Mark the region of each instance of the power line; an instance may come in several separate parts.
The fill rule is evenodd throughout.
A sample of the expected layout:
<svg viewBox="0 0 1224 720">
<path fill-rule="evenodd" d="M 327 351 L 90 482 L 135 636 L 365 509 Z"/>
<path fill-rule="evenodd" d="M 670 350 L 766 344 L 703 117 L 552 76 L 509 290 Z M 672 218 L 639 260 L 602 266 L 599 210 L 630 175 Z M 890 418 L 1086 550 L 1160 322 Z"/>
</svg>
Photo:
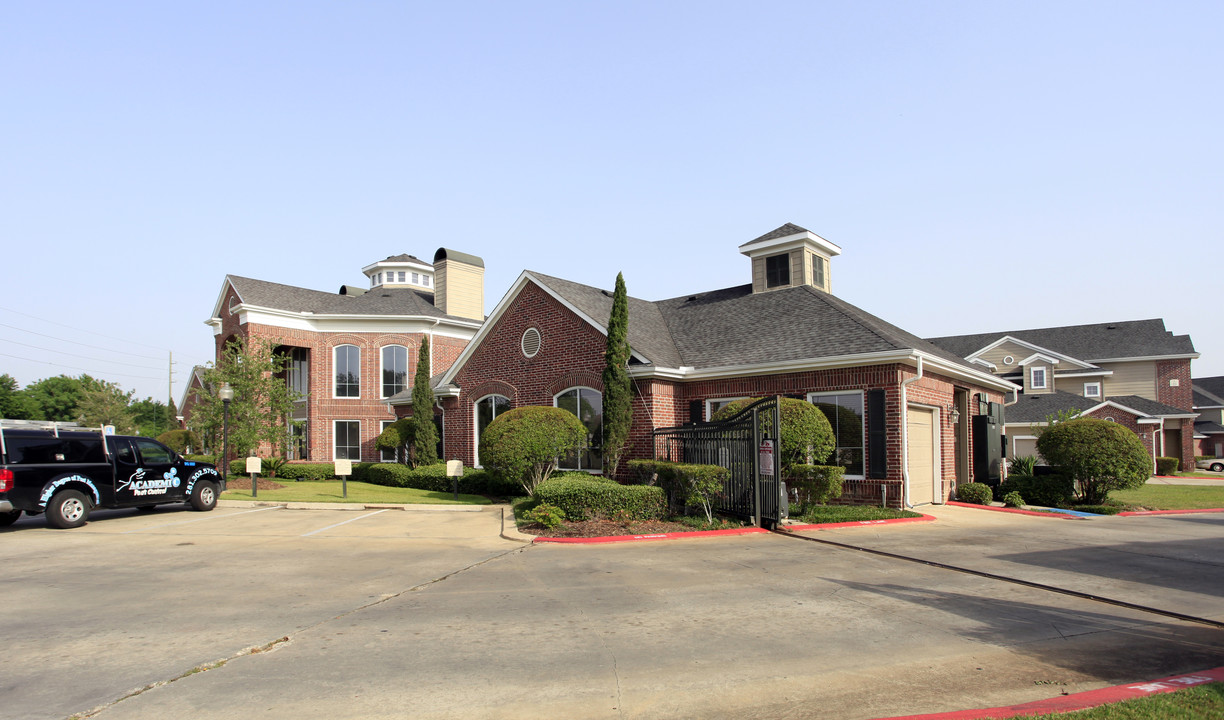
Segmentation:
<svg viewBox="0 0 1224 720">
<path fill-rule="evenodd" d="M 150 346 L 134 342 L 127 338 L 121 338 L 104 334 L 89 330 L 79 328 L 43 318 L 9 308 L 0 307 L 0 310 L 31 318 L 43 322 L 81 332 L 125 343 L 131 345 L 135 345 L 165 352 L 165 348 Z"/>
<path fill-rule="evenodd" d="M 160 368 L 156 368 L 118 361 L 76 355 L 72 353 L 28 344 L 3 338 L 0 338 L 0 343 L 22 346 L 54 353 L 68 355 L 79 360 L 84 360 L 135 367 L 139 369 L 154 371 L 160 371 Z"/>
<path fill-rule="evenodd" d="M 127 355 L 138 358 L 148 360 L 159 360 L 159 358 L 121 351 L 98 346 L 91 345 L 77 341 L 44 334 L 3 323 L 0 323 L 0 327 L 4 327 L 63 342 L 79 345 L 93 349 Z"/>
<path fill-rule="evenodd" d="M 0 353 L 0 357 L 4 357 L 58 367 L 80 370 L 86 373 L 97 372 L 96 370 L 46 361 Z M 149 380 L 159 380 L 163 379 L 159 377 L 142 376 L 124 373 L 119 373 L 107 372 L 106 375 L 114 375 Z"/>
</svg>

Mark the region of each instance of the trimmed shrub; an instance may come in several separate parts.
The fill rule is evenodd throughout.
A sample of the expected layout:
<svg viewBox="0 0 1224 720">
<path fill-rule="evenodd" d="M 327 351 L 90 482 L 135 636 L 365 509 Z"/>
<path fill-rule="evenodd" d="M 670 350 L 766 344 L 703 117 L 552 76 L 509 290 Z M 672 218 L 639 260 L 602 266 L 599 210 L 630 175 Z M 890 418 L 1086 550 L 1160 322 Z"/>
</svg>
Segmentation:
<svg viewBox="0 0 1224 720">
<path fill-rule="evenodd" d="M 1034 476 L 1013 475 L 999 485 L 995 492 L 996 498 L 1003 501 L 1009 493 L 1015 492 L 1026 498 L 1028 503 L 1048 507 L 1063 507 L 1070 504 L 1073 497 L 1073 482 L 1069 477 L 1059 474 L 1049 474 Z"/>
<path fill-rule="evenodd" d="M 1023 498 L 1019 492 L 1013 491 L 1006 494 L 1003 498 L 1003 502 L 1007 507 L 1016 508 L 1021 508 L 1025 505 Z"/>
<path fill-rule="evenodd" d="M 1116 423 L 1098 419 L 1081 417 L 1056 424 L 1043 431 L 1037 441 L 1038 452 L 1050 463 L 1072 478 L 1078 487 L 1079 498 L 1086 504 L 1101 504 L 1111 490 L 1140 488 L 1152 474 L 1152 461 L 1139 437 L 1128 429 Z"/>
<path fill-rule="evenodd" d="M 549 529 L 556 527 L 562 523 L 566 518 L 564 511 L 557 507 L 546 503 L 539 503 L 536 507 L 524 513 L 524 520 L 530 523 L 533 523 Z"/>
<path fill-rule="evenodd" d="M 413 468 L 397 463 L 371 463 L 366 471 L 363 481 L 382 486 L 410 488 L 436 492 L 452 492 L 454 488 L 454 479 L 446 475 L 446 465 L 442 463 Z M 509 496 L 520 489 L 518 485 L 504 482 L 485 470 L 465 466 L 463 475 L 459 480 L 459 492 L 465 494 L 480 494 L 498 496 Z"/>
<path fill-rule="evenodd" d="M 956 486 L 956 497 L 962 502 L 984 505 L 989 505 L 993 497 L 993 493 L 990 486 L 982 483 L 964 483 Z"/>
<path fill-rule="evenodd" d="M 406 464 L 409 454 L 407 448 L 415 439 L 415 426 L 412 418 L 406 417 L 397 420 L 383 429 L 375 441 L 375 445 L 379 450 L 399 452 Z"/>
<path fill-rule="evenodd" d="M 1178 472 L 1180 461 L 1178 458 L 1168 457 L 1156 457 L 1157 474 L 1164 476 L 1173 476 Z"/>
<path fill-rule="evenodd" d="M 550 478 L 538 485 L 534 497 L 540 501 L 557 507 L 571 520 L 577 521 L 599 518 L 611 518 L 633 520 L 649 520 L 662 518 L 667 510 L 662 488 L 639 485 L 624 485 L 574 477 Z"/>
<path fill-rule="evenodd" d="M 831 425 L 821 410 L 811 403 L 793 398 L 783 398 L 780 406 L 781 424 L 781 441 L 778 450 L 778 457 L 782 474 L 787 475 L 792 465 L 824 462 L 835 448 L 835 440 Z M 719 409 L 711 419 L 715 421 L 727 420 L 762 398 L 751 398 L 731 402 Z M 771 420 L 762 417 L 762 426 L 777 438 L 777 433 L 770 428 Z"/>
<path fill-rule="evenodd" d="M 158 435 L 156 439 L 180 454 L 184 453 L 189 449 L 200 449 L 202 446 L 198 436 L 190 430 L 182 429 L 177 430 L 171 430 Z"/>
<path fill-rule="evenodd" d="M 793 465 L 786 481 L 798 492 L 801 512 L 805 512 L 810 504 L 823 504 L 842 495 L 845 468 L 840 466 Z"/>
<path fill-rule="evenodd" d="M 689 507 L 701 507 L 705 513 L 708 521 L 712 521 L 714 501 L 724 492 L 729 474 L 727 469 L 714 465 L 692 464 L 658 460 L 631 460 L 628 464 L 634 479 L 639 484 L 656 486 L 663 490 L 669 512 L 682 513 Z"/>
<path fill-rule="evenodd" d="M 299 481 L 315 481 L 324 480 L 335 477 L 334 472 L 334 467 L 333 463 L 289 462 L 277 470 L 279 479 Z M 245 471 L 245 463 L 239 469 Z"/>
<path fill-rule="evenodd" d="M 587 439 L 587 429 L 578 417 L 564 409 L 542 406 L 527 406 L 512 409 L 497 416 L 484 431 L 480 439 L 480 452 L 482 463 L 508 480 L 518 482 L 529 495 L 533 495 L 540 484 L 547 480 L 556 468 L 557 459 L 581 448 Z"/>
</svg>

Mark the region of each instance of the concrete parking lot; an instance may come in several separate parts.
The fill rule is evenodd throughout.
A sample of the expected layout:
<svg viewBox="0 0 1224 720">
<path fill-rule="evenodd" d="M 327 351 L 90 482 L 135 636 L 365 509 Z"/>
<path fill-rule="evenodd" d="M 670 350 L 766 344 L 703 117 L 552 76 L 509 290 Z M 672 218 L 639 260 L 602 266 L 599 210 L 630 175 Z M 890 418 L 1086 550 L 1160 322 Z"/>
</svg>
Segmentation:
<svg viewBox="0 0 1224 720">
<path fill-rule="evenodd" d="M 456 512 L 353 511 L 222 508 L 207 514 L 165 509 L 149 515 L 101 511 L 81 530 L 51 531 L 36 517 L 0 533 L 5 555 L 0 633 L 6 642 L 0 718 L 63 718 L 94 711 L 99 718 L 422 718 L 497 717 L 646 718 L 704 717 L 863 718 L 997 705 L 1224 665 L 1224 629 L 893 558 L 775 535 L 611 545 L 523 545 L 500 538 L 500 511 Z M 949 507 L 932 509 L 938 522 L 805 533 L 834 541 L 1073 589 L 1224 623 L 1224 514 L 1058 521 Z"/>
</svg>

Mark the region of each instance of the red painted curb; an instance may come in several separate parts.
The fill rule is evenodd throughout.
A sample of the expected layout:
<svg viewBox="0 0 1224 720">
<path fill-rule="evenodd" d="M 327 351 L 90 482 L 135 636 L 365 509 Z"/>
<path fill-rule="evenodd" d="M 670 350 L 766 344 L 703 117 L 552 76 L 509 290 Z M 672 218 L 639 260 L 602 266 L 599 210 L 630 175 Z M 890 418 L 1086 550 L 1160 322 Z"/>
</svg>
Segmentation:
<svg viewBox="0 0 1224 720">
<path fill-rule="evenodd" d="M 1207 683 L 1224 681 L 1224 666 L 1195 673 L 1168 677 L 1149 682 L 1123 685 L 1078 693 L 1015 705 L 992 708 L 880 718 L 876 720 L 975 720 L 1012 718 L 1016 716 L 1080 710 L 1115 702 L 1169 692 Z"/>
<path fill-rule="evenodd" d="M 1081 519 L 1076 516 L 1067 514 L 1060 513 L 1055 510 L 1048 512 L 1031 511 L 1014 508 L 986 506 L 977 504 L 954 501 L 948 501 L 946 505 L 999 512 L 1024 515 L 1028 516 L 1064 519 Z"/>
<path fill-rule="evenodd" d="M 582 544 L 647 541 L 689 538 L 767 533 L 765 529 L 751 527 L 749 528 L 737 528 L 718 530 L 668 533 L 641 535 L 607 536 L 588 538 L 568 538 L 562 537 L 556 538 L 539 536 L 534 539 L 532 543 L 553 543 Z"/>
<path fill-rule="evenodd" d="M 1192 509 L 1170 510 L 1138 511 L 1129 511 L 1117 513 L 1118 515 L 1125 516 L 1165 515 L 1186 514 L 1213 513 L 1224 512 L 1224 508 L 1215 508 L 1213 509 Z"/>
<path fill-rule="evenodd" d="M 932 516 L 923 514 L 920 518 L 902 518 L 860 521 L 853 521 L 834 523 L 795 525 L 786 525 L 782 529 L 786 531 L 797 531 L 820 530 L 877 525 L 922 522 L 932 522 L 937 519 Z"/>
</svg>

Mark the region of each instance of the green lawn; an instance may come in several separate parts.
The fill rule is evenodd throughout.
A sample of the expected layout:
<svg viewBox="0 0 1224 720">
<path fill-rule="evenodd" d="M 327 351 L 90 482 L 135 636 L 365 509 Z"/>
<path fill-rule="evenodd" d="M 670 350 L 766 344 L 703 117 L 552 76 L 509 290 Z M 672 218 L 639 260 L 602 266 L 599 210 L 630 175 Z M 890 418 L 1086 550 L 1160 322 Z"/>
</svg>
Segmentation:
<svg viewBox="0 0 1224 720">
<path fill-rule="evenodd" d="M 1095 708 L 1065 713 L 1053 713 L 1032 717 L 1043 718 L 1056 718 L 1060 720 L 1206 720 L 1224 717 L 1224 683 L 1211 683 L 1169 693 L 1148 696 L 1101 706 Z"/>
<path fill-rule="evenodd" d="M 1177 509 L 1199 509 L 1224 508 L 1224 486 L 1161 485 L 1148 484 L 1137 490 L 1112 491 L 1109 495 L 1110 500 L 1152 509 L 1170 510 Z"/>
<path fill-rule="evenodd" d="M 490 500 L 482 496 L 461 494 L 457 503 L 452 493 L 388 487 L 353 481 L 347 483 L 347 498 L 343 497 L 341 480 L 285 482 L 285 487 L 271 490 L 259 489 L 257 498 L 252 498 L 250 490 L 228 490 L 221 494 L 221 499 L 232 500 L 283 502 L 326 502 L 415 504 L 490 504 Z"/>
<path fill-rule="evenodd" d="M 792 506 L 791 520 L 811 524 L 816 524 L 871 521 L 889 519 L 922 517 L 922 513 L 875 506 L 811 506 L 806 513 L 799 515 L 797 506 Z"/>
</svg>

